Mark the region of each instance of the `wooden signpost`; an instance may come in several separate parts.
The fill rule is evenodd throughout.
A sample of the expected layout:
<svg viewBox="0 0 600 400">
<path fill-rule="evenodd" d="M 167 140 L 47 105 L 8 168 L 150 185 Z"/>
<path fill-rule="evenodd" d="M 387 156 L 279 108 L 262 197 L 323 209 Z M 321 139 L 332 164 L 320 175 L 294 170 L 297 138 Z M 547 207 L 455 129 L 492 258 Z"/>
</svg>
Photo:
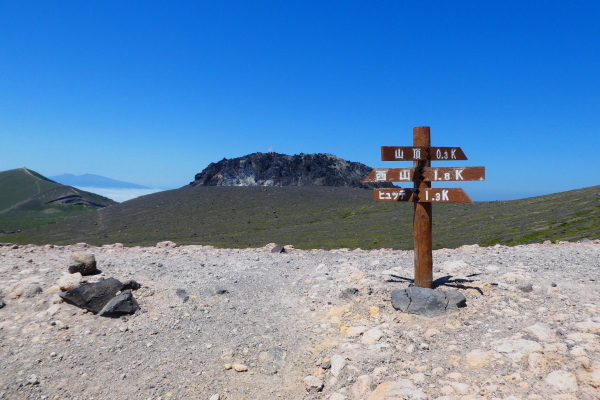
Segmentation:
<svg viewBox="0 0 600 400">
<path fill-rule="evenodd" d="M 413 131 L 413 146 L 381 146 L 382 161 L 413 161 L 413 168 L 390 168 L 374 169 L 362 182 L 397 182 L 410 181 L 414 182 L 414 188 L 374 189 L 374 201 L 402 201 L 414 203 L 414 218 L 413 222 L 414 244 L 414 266 L 415 272 L 414 283 L 416 287 L 432 288 L 433 280 L 432 237 L 432 203 L 443 202 L 473 203 L 471 199 L 462 188 L 431 188 L 431 182 L 444 181 L 481 181 L 485 179 L 485 167 L 449 167 L 431 168 L 431 160 L 468 160 L 461 148 L 457 147 L 430 147 L 430 127 L 415 127 Z"/>
</svg>

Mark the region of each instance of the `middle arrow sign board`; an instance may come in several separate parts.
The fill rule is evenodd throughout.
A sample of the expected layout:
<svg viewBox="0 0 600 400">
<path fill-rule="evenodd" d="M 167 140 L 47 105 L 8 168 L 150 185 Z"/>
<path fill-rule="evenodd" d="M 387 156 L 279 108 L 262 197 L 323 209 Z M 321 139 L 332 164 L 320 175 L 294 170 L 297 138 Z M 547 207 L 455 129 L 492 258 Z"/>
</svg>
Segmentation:
<svg viewBox="0 0 600 400">
<path fill-rule="evenodd" d="M 422 177 L 424 182 L 447 181 L 481 181 L 485 180 L 485 167 L 424 167 L 422 170 Z M 392 182 L 413 181 L 417 180 L 415 168 L 382 168 L 372 170 L 367 177 L 363 178 L 363 182 Z"/>
</svg>

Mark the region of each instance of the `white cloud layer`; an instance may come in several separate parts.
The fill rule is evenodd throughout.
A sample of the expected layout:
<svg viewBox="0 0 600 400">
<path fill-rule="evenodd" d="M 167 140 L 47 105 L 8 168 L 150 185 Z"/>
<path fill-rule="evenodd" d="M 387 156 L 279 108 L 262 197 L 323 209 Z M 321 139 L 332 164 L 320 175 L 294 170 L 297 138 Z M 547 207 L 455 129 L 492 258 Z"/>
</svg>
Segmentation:
<svg viewBox="0 0 600 400">
<path fill-rule="evenodd" d="M 138 197 L 158 192 L 163 191 L 163 189 L 109 189 L 105 188 L 83 187 L 76 187 L 79 189 L 106 197 L 118 202 L 123 202 Z"/>
</svg>

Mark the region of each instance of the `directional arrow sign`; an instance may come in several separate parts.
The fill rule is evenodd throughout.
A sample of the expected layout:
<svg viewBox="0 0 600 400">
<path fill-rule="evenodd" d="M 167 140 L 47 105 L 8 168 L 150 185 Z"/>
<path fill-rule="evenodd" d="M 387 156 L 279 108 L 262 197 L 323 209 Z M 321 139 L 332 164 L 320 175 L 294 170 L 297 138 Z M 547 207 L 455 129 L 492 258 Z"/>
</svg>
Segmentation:
<svg viewBox="0 0 600 400">
<path fill-rule="evenodd" d="M 436 203 L 440 202 L 449 203 L 473 203 L 473 201 L 462 188 L 431 188 L 423 189 L 401 188 L 395 188 L 393 189 L 374 189 L 374 200 L 379 201 L 394 201 L 417 202 Z"/>
<path fill-rule="evenodd" d="M 422 177 L 424 182 L 445 181 L 481 181 L 485 180 L 485 167 L 426 167 L 422 169 Z M 384 168 L 372 170 L 367 177 L 362 180 L 364 182 L 391 182 L 414 181 L 419 179 L 414 168 Z"/>
<path fill-rule="evenodd" d="M 431 160 L 467 160 L 466 156 L 460 147 L 430 147 L 429 158 L 428 156 L 426 147 L 387 146 L 382 146 L 381 151 L 382 161 L 408 161 Z"/>
</svg>

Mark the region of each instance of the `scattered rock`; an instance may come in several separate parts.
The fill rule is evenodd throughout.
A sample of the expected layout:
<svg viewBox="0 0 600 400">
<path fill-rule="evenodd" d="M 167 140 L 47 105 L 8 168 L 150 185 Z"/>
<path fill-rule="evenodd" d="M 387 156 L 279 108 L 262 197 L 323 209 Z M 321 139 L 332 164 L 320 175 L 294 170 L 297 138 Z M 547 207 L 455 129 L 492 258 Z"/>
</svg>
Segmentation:
<svg viewBox="0 0 600 400">
<path fill-rule="evenodd" d="M 264 365 L 268 372 L 272 373 L 276 373 L 284 368 L 285 364 L 286 352 L 282 348 L 278 347 L 272 347 L 266 352 L 264 360 Z"/>
<path fill-rule="evenodd" d="M 366 345 L 373 345 L 377 343 L 382 337 L 383 336 L 383 332 L 379 329 L 373 328 L 373 329 L 366 331 L 363 335 L 361 339 L 361 342 Z"/>
<path fill-rule="evenodd" d="M 91 254 L 72 254 L 69 262 L 68 269 L 71 274 L 78 273 L 84 276 L 93 274 L 97 271 L 95 255 Z"/>
<path fill-rule="evenodd" d="M 545 381 L 561 392 L 576 392 L 578 389 L 577 379 L 575 375 L 569 372 L 562 370 L 558 370 L 550 373 L 545 379 Z"/>
<path fill-rule="evenodd" d="M 469 366 L 473 368 L 480 368 L 486 366 L 491 360 L 492 356 L 492 352 L 480 350 L 481 349 L 477 349 L 470 352 L 466 355 L 466 360 Z"/>
<path fill-rule="evenodd" d="M 513 360 L 517 361 L 526 355 L 533 352 L 541 351 L 543 348 L 538 342 L 529 340 L 521 339 L 504 339 L 494 343 L 494 349 L 499 352 L 504 354 Z"/>
<path fill-rule="evenodd" d="M 136 290 L 140 289 L 141 286 L 137 281 L 133 280 L 128 280 L 123 282 L 123 290 Z"/>
<path fill-rule="evenodd" d="M 156 246 L 158 248 L 173 248 L 177 247 L 177 244 L 171 241 L 161 241 L 163 242 L 158 242 Z"/>
<path fill-rule="evenodd" d="M 354 287 L 343 289 L 339 296 L 341 298 L 352 299 L 356 298 L 359 294 L 359 289 Z"/>
<path fill-rule="evenodd" d="M 324 381 L 319 378 L 315 376 L 311 375 L 304 377 L 304 381 L 306 386 L 306 391 L 314 393 L 319 392 L 323 389 L 324 385 Z"/>
<path fill-rule="evenodd" d="M 227 289 L 220 287 L 216 287 L 212 289 L 211 294 L 211 295 L 216 296 L 216 295 L 220 295 L 224 294 L 228 292 Z"/>
<path fill-rule="evenodd" d="M 27 298 L 31 298 L 37 295 L 38 294 L 43 292 L 42 288 L 39 285 L 35 284 L 27 284 L 23 287 L 22 292 L 22 297 Z"/>
<path fill-rule="evenodd" d="M 77 272 L 71 274 L 64 274 L 59 278 L 58 282 L 58 286 L 61 291 L 66 291 L 74 288 L 78 286 L 83 282 L 83 278 L 81 273 Z"/>
<path fill-rule="evenodd" d="M 189 296 L 185 290 L 183 289 L 177 289 L 176 292 L 176 294 L 184 303 L 188 301 L 189 300 Z"/>
<path fill-rule="evenodd" d="M 331 357 L 331 368 L 330 370 L 332 375 L 336 377 L 339 376 L 339 375 L 346 364 L 346 362 L 345 358 L 338 354 L 336 354 Z"/>
<path fill-rule="evenodd" d="M 274 245 L 276 246 L 271 249 L 271 253 L 285 253 L 286 251 L 286 250 L 283 246 L 279 245 Z"/>
<path fill-rule="evenodd" d="M 406 313 L 415 314 L 431 317 L 437 316 L 456 311 L 460 308 L 466 306 L 466 299 L 464 295 L 456 290 L 444 291 L 412 286 L 406 289 L 397 289 L 392 291 L 392 305 L 395 309 Z"/>
<path fill-rule="evenodd" d="M 352 387 L 352 393 L 356 399 L 362 399 L 369 390 L 372 383 L 372 378 L 368 375 L 360 375 L 356 380 L 356 381 Z"/>
<path fill-rule="evenodd" d="M 248 367 L 246 365 L 239 363 L 234 363 L 232 366 L 235 371 L 239 372 L 243 372 L 248 371 Z"/>
<path fill-rule="evenodd" d="M 395 399 L 425 400 L 429 397 L 422 391 L 416 388 L 410 380 L 406 379 L 401 379 L 397 381 L 387 381 L 380 384 L 367 399 L 370 400 L 397 400 Z"/>
</svg>

